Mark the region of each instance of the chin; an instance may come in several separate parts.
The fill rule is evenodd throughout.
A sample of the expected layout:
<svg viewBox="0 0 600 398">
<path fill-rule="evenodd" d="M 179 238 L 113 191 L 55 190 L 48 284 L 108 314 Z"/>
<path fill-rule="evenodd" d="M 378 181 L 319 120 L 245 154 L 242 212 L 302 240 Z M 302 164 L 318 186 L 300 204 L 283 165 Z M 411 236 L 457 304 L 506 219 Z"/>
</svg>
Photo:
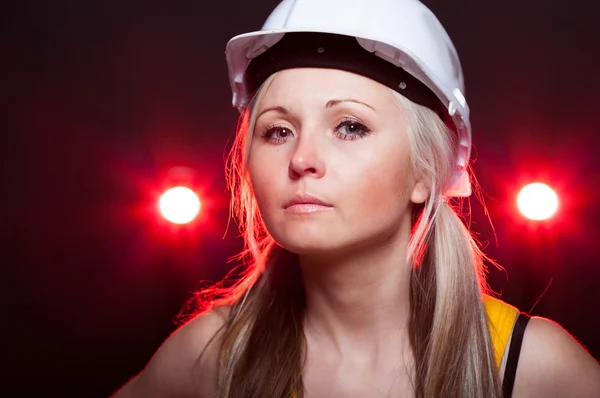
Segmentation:
<svg viewBox="0 0 600 398">
<path fill-rule="evenodd" d="M 276 242 L 285 249 L 290 252 L 299 255 L 307 255 L 328 253 L 338 249 L 337 245 L 332 245 L 332 242 L 322 238 L 321 239 L 317 239 L 305 236 L 292 237 L 288 236 L 284 237 L 279 237 L 275 238 Z"/>
<path fill-rule="evenodd" d="M 397 240 L 402 235 L 397 223 L 393 222 L 383 228 L 380 223 L 374 225 L 365 220 L 364 222 L 355 223 L 351 225 L 332 222 L 326 223 L 282 223 L 269 230 L 275 241 L 286 250 L 297 255 L 342 256 L 390 244 Z"/>
<path fill-rule="evenodd" d="M 349 249 L 356 244 L 356 237 L 350 236 L 335 228 L 330 227 L 319 227 L 315 225 L 308 227 L 306 225 L 302 226 L 297 225 L 292 227 L 288 225 L 285 229 L 278 231 L 273 231 L 272 235 L 276 242 L 288 251 L 300 255 L 331 254 Z"/>
</svg>

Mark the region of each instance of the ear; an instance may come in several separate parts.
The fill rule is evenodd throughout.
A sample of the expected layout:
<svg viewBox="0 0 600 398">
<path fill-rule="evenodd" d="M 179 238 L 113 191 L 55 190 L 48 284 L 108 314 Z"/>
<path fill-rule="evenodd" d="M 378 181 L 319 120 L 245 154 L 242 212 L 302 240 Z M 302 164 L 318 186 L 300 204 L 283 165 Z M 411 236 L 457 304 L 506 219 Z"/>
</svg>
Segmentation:
<svg viewBox="0 0 600 398">
<path fill-rule="evenodd" d="M 418 180 L 415 184 L 412 190 L 410 198 L 411 202 L 415 204 L 421 204 L 425 202 L 429 196 L 429 187 L 425 184 L 423 180 Z"/>
</svg>

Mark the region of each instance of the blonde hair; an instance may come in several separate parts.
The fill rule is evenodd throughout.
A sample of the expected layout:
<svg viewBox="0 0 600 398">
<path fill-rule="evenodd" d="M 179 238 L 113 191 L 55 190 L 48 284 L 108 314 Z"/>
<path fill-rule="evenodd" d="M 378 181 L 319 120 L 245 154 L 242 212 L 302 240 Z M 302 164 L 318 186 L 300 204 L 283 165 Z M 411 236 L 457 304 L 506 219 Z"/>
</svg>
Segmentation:
<svg viewBox="0 0 600 398">
<path fill-rule="evenodd" d="M 430 189 L 430 196 L 423 205 L 416 208 L 408 255 L 412 267 L 410 283 L 410 318 L 409 331 L 414 360 L 413 386 L 415 397 L 501 397 L 499 380 L 482 297 L 485 292 L 484 257 L 455 209 L 443 195 L 445 185 L 454 170 L 456 155 L 456 136 L 433 110 L 415 104 L 394 91 L 407 120 L 411 152 L 411 162 L 415 176 L 426 181 Z M 242 264 L 242 274 L 231 287 L 219 286 L 203 291 L 199 297 L 206 311 L 216 305 L 231 305 L 229 318 L 223 329 L 219 361 L 218 398 L 287 397 L 294 390 L 299 398 L 303 396 L 302 372 L 306 355 L 306 343 L 303 330 L 304 294 L 297 256 L 276 245 L 266 229 L 258 209 L 247 171 L 248 150 L 256 121 L 255 105 L 259 104 L 275 75 L 264 83 L 251 103 L 242 113 L 233 145 L 227 160 L 227 179 L 232 194 L 231 209 L 245 242 L 245 248 L 238 258 Z"/>
</svg>

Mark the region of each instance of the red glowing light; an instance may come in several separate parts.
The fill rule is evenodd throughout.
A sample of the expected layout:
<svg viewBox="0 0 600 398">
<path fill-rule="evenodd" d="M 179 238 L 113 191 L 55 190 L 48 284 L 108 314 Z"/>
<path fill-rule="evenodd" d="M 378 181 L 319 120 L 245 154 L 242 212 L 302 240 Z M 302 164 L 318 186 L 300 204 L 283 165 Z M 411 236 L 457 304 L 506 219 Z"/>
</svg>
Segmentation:
<svg viewBox="0 0 600 398">
<path fill-rule="evenodd" d="M 517 207 L 524 217 L 536 221 L 546 220 L 554 216 L 558 208 L 559 201 L 556 192 L 550 187 L 543 183 L 538 182 L 534 183 L 530 183 L 521 189 L 517 197 Z"/>
<path fill-rule="evenodd" d="M 175 224 L 186 224 L 194 220 L 200 211 L 201 203 L 196 193 L 187 187 L 180 186 L 169 189 L 161 195 L 158 204 L 160 212 L 165 219 Z"/>
</svg>

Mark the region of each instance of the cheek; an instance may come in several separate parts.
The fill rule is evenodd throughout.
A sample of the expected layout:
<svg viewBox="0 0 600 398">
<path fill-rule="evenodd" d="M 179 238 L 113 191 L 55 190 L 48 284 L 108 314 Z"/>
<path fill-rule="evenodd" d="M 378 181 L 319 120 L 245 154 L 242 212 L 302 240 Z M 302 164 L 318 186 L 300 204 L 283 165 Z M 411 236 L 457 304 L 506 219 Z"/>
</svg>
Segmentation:
<svg viewBox="0 0 600 398">
<path fill-rule="evenodd" d="M 266 200 L 267 201 L 273 196 L 270 192 L 270 187 L 272 190 L 272 184 L 269 184 L 268 172 L 264 169 L 264 165 L 259 162 L 249 163 L 248 168 L 248 173 L 253 191 L 255 197 L 262 211 Z"/>
<path fill-rule="evenodd" d="M 263 217 L 268 218 L 271 210 L 278 205 L 280 198 L 281 184 L 282 162 L 278 161 L 276 156 L 272 153 L 268 155 L 259 153 L 261 152 L 253 151 L 248 163 L 248 173 L 255 197 Z M 264 161 L 268 158 L 268 161 Z"/>
<path fill-rule="evenodd" d="M 357 161 L 353 162 L 352 171 L 349 176 L 349 180 L 345 185 L 346 196 L 353 210 L 363 214 L 359 218 L 365 222 L 396 218 L 402 215 L 407 210 L 412 184 L 412 175 L 407 151 L 379 151 L 378 155 L 367 158 L 362 158 Z"/>
</svg>

